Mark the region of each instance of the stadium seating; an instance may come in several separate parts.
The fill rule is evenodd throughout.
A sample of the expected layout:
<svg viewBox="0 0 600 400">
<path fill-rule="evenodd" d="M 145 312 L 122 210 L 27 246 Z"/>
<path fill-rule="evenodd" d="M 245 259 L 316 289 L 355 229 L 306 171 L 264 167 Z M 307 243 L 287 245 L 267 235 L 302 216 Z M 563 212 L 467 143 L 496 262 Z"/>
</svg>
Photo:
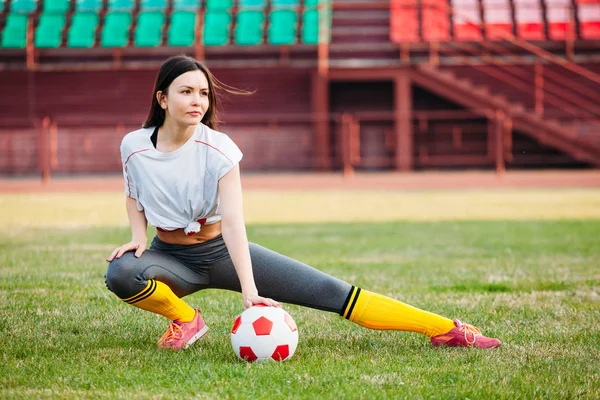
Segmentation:
<svg viewBox="0 0 600 400">
<path fill-rule="evenodd" d="M 515 14 L 515 18 L 517 26 L 517 35 L 522 38 L 528 40 L 544 40 L 545 38 L 542 9 L 540 0 L 514 0 Z"/>
<path fill-rule="evenodd" d="M 106 14 L 103 28 L 101 34 L 101 47 L 126 47 L 129 41 L 129 32 L 132 19 L 130 12 L 116 11 L 112 11 Z"/>
<path fill-rule="evenodd" d="M 174 12 L 171 16 L 170 24 L 168 32 L 167 40 L 168 46 L 190 46 L 194 44 L 195 40 L 196 14 L 195 12 L 180 10 Z"/>
<path fill-rule="evenodd" d="M 62 32 L 65 26 L 66 18 L 64 14 L 57 14 L 45 13 L 40 16 L 39 24 L 35 31 L 34 46 L 42 48 L 55 48 L 60 47 L 62 40 Z"/>
<path fill-rule="evenodd" d="M 512 35 L 513 25 L 511 11 L 510 0 L 482 0 L 482 3 L 484 15 L 484 20 L 486 31 L 486 38 L 490 40 L 502 40 L 506 37 L 505 34 Z"/>
<path fill-rule="evenodd" d="M 138 16 L 137 23 L 134 34 L 134 45 L 140 47 L 156 47 L 162 45 L 162 33 L 165 22 L 165 17 L 163 13 L 159 11 L 142 11 Z"/>
<path fill-rule="evenodd" d="M 64 14 L 69 10 L 70 6 L 70 0 L 44 0 L 43 7 L 43 11 L 46 13 L 60 13 Z"/>
<path fill-rule="evenodd" d="M 297 41 L 298 13 L 292 9 L 274 9 L 269 16 L 268 41 L 270 44 L 281 45 L 286 45 L 295 44 Z"/>
<path fill-rule="evenodd" d="M 208 46 L 219 46 L 227 44 L 230 42 L 230 34 L 229 34 L 232 17 L 229 11 L 223 10 L 208 10 L 204 15 L 203 43 Z"/>
<path fill-rule="evenodd" d="M 24 48 L 26 45 L 26 41 L 28 17 L 28 14 L 9 13 L 6 20 L 6 24 L 2 32 L 2 36 L 1 47 L 6 48 Z"/>
<path fill-rule="evenodd" d="M 600 2 L 588 0 L 577 0 L 578 14 L 580 25 L 580 35 L 582 39 L 600 39 Z"/>
<path fill-rule="evenodd" d="M 265 15 L 262 10 L 254 10 L 248 9 L 246 10 L 240 10 L 237 15 L 234 39 L 235 44 L 242 45 L 260 45 L 263 41 L 263 33 L 264 29 Z"/>
<path fill-rule="evenodd" d="M 98 26 L 99 18 L 97 14 L 93 12 L 76 12 L 73 16 L 71 25 L 68 33 L 67 42 L 67 47 L 86 48 L 94 47 L 95 42 L 95 34 Z"/>
<path fill-rule="evenodd" d="M 481 20 L 478 0 L 454 0 L 452 4 L 454 13 L 452 18 L 454 29 L 454 38 L 457 40 L 474 41 L 478 41 L 482 40 L 482 33 L 480 28 L 481 24 Z"/>
<path fill-rule="evenodd" d="M 102 0 L 77 0 L 75 6 L 76 11 L 83 12 L 88 12 L 90 11 L 98 13 L 102 8 Z"/>
<path fill-rule="evenodd" d="M 11 3 L 11 7 L 10 9 L 11 13 L 25 13 L 27 14 L 35 12 L 37 7 L 37 0 L 13 0 Z"/>
</svg>

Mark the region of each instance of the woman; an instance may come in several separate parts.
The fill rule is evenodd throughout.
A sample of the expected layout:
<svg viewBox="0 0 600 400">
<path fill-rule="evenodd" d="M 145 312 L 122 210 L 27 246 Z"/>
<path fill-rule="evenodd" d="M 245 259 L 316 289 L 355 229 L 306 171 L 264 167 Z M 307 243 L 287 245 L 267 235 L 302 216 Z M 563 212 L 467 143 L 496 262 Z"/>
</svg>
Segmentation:
<svg viewBox="0 0 600 400">
<path fill-rule="evenodd" d="M 109 264 L 106 276 L 107 287 L 124 301 L 137 307 L 165 316 L 172 322 L 157 344 L 162 348 L 179 349 L 186 348 L 208 332 L 199 309 L 194 309 L 180 298 L 206 288 L 219 288 L 241 292 L 244 307 L 260 304 L 279 307 L 278 301 L 286 302 L 337 313 L 355 323 L 370 328 L 419 332 L 429 336 L 433 345 L 491 348 L 501 345 L 500 340 L 484 337 L 477 328 L 424 311 L 384 296 L 358 288 L 303 264 L 257 245 L 248 243 L 244 222 L 239 164 L 243 154 L 229 137 L 216 131 L 218 99 L 216 89 L 233 91 L 216 80 L 203 64 L 187 56 L 174 56 L 163 64 L 156 79 L 150 111 L 143 128 L 125 135 L 121 147 L 126 196 L 126 208 L 132 232 L 131 241 L 115 249 L 107 260 Z M 146 231 L 148 222 L 157 229 L 149 250 L 145 250 L 147 242 Z"/>
</svg>

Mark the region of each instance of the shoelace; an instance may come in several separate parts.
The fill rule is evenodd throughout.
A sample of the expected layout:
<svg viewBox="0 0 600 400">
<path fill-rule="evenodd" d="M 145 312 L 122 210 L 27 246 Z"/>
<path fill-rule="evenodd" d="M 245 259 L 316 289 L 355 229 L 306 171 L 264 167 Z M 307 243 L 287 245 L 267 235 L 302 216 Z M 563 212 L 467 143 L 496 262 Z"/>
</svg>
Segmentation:
<svg viewBox="0 0 600 400">
<path fill-rule="evenodd" d="M 464 333 L 466 342 L 471 345 L 475 344 L 476 340 L 476 336 L 481 335 L 481 333 L 480 329 L 474 326 L 469 324 L 465 324 L 461 322 L 461 326 L 459 328 L 460 331 Z M 472 340 L 469 340 L 468 333 L 472 334 Z"/>
<path fill-rule="evenodd" d="M 158 343 L 160 345 L 167 344 L 172 341 L 175 340 L 181 339 L 183 336 L 183 330 L 180 325 L 174 322 L 169 325 L 169 326 L 167 330 L 163 336 L 160 339 Z"/>
</svg>

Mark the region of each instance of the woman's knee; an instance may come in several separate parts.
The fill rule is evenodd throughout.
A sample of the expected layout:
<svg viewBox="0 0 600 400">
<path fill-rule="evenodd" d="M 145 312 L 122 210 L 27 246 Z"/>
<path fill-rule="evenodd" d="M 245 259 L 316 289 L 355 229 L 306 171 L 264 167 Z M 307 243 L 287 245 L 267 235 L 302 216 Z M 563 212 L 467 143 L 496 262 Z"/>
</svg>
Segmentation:
<svg viewBox="0 0 600 400">
<path fill-rule="evenodd" d="M 134 256 L 134 252 L 127 252 L 120 257 L 112 260 L 108 266 L 105 277 L 105 282 L 108 289 L 120 298 L 124 299 L 133 296 L 143 289 L 143 284 L 140 288 L 140 282 L 143 265 L 138 258 Z"/>
</svg>

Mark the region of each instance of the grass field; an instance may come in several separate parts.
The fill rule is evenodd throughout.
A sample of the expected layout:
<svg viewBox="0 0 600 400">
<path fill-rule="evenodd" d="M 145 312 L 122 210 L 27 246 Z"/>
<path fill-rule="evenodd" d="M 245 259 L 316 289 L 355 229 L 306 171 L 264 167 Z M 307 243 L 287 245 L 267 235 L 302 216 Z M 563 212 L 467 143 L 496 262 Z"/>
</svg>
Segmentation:
<svg viewBox="0 0 600 400">
<path fill-rule="evenodd" d="M 128 229 L 123 225 L 122 194 L 0 195 L 0 338 L 0 398 L 86 399 L 257 398 L 354 398 L 468 398 L 473 399 L 600 398 L 600 189 L 543 191 L 342 192 L 294 193 L 276 193 L 250 192 L 245 195 L 250 240 L 303 261 L 364 288 L 383 293 L 422 308 L 474 324 L 504 341 L 503 347 L 490 351 L 432 348 L 424 336 L 412 333 L 368 331 L 332 314 L 286 305 L 298 324 L 301 342 L 295 355 L 288 363 L 252 365 L 238 362 L 229 344 L 229 331 L 235 317 L 242 309 L 239 294 L 211 290 L 188 296 L 189 303 L 201 307 L 212 332 L 186 352 L 157 351 L 155 343 L 167 327 L 167 320 L 119 302 L 104 286 L 105 258 L 115 246 L 130 239 Z"/>
</svg>

